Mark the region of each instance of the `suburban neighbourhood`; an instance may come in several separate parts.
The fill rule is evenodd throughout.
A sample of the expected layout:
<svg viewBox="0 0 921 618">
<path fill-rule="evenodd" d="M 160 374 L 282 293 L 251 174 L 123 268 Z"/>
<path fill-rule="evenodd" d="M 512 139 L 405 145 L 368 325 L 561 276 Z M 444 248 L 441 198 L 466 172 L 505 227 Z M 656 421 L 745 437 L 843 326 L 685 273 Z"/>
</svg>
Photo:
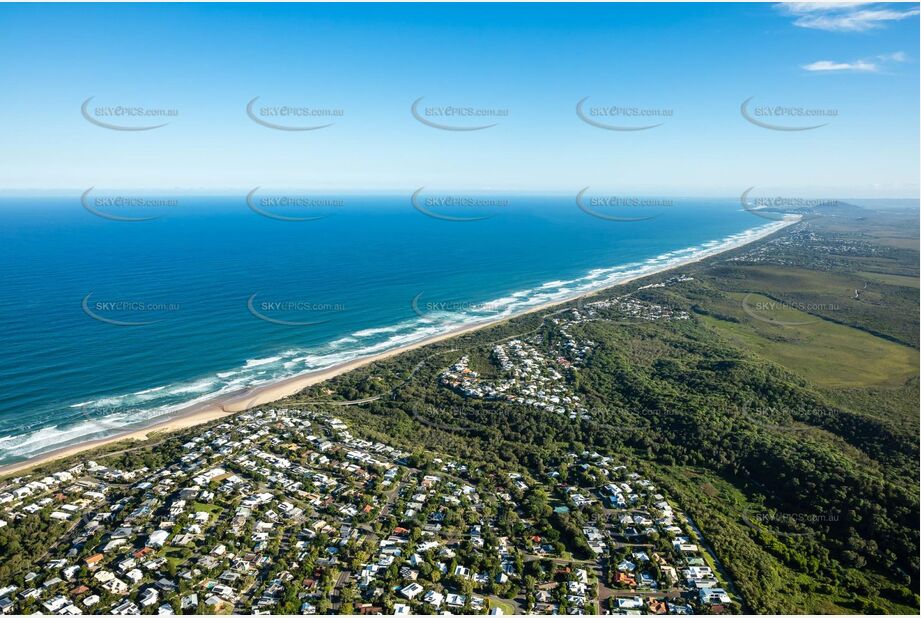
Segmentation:
<svg viewBox="0 0 921 618">
<path fill-rule="evenodd" d="M 36 569 L 0 581 L 0 612 L 55 614 L 334 613 L 351 614 L 470 613 L 486 614 L 715 613 L 730 610 L 734 603 L 694 527 L 650 481 L 596 453 L 570 453 L 569 460 L 539 479 L 522 472 L 509 472 L 502 478 L 481 479 L 466 462 L 435 456 L 426 460 L 388 445 L 358 438 L 342 420 L 314 412 L 284 408 L 242 413 L 187 440 L 176 460 L 160 469 L 114 469 L 91 460 L 47 476 L 9 478 L 0 488 L 3 527 L 37 516 L 58 520 L 65 530 L 48 553 L 35 559 Z M 525 345 L 513 342 L 496 350 L 496 360 L 528 377 L 542 374 L 525 368 L 541 359 Z M 562 526 L 560 515 L 580 513 L 581 527 Z M 560 406 L 579 405 L 561 392 Z"/>
</svg>

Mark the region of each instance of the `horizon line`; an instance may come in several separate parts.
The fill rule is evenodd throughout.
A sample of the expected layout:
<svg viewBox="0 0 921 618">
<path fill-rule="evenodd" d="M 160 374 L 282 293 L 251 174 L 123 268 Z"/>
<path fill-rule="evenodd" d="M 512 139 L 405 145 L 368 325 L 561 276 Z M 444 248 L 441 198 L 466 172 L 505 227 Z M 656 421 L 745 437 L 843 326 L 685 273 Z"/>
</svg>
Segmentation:
<svg viewBox="0 0 921 618">
<path fill-rule="evenodd" d="M 286 191 L 293 191 L 321 195 L 387 196 L 395 195 L 406 196 L 425 188 L 429 193 L 463 192 L 475 194 L 485 194 L 524 195 L 540 197 L 571 197 L 587 187 L 583 186 L 566 189 L 530 190 L 517 188 L 469 187 L 441 187 L 424 185 L 404 188 L 349 189 L 337 188 L 252 186 L 236 188 L 209 189 L 177 188 L 168 189 L 147 187 L 106 187 L 102 186 L 54 189 L 0 189 L 0 199 L 19 198 L 46 198 L 78 196 L 92 189 L 100 193 L 111 193 L 121 191 L 132 194 L 161 195 L 182 195 L 200 197 L 241 197 L 257 188 L 270 195 Z M 740 187 L 739 193 L 671 193 L 627 190 L 602 186 L 590 186 L 592 193 L 614 193 L 629 197 L 653 197 L 715 199 L 736 199 L 750 187 Z M 779 192 L 816 199 L 893 200 L 921 200 L 921 194 L 904 196 L 879 196 L 841 195 L 828 192 L 774 190 L 767 189 L 757 192 L 776 197 Z"/>
</svg>

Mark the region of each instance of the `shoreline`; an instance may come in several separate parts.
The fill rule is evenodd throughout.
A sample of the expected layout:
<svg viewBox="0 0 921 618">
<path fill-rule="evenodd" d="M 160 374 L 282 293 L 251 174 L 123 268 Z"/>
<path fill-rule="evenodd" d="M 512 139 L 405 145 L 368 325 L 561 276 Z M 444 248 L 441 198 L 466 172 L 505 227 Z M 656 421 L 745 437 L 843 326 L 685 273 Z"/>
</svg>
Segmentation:
<svg viewBox="0 0 921 618">
<path fill-rule="evenodd" d="M 237 393 L 233 393 L 179 410 L 165 419 L 140 427 L 119 432 L 105 437 L 51 450 L 28 459 L 0 466 L 0 478 L 21 472 L 89 450 L 119 442 L 126 442 L 126 448 L 143 446 L 156 434 L 164 434 L 191 428 L 241 412 L 249 408 L 274 402 L 294 395 L 306 388 L 375 362 L 432 344 L 509 321 L 516 318 L 593 295 L 642 279 L 702 261 L 765 239 L 800 221 L 800 218 L 776 222 L 784 224 L 738 242 L 718 247 L 701 255 L 666 265 L 653 271 L 629 277 L 607 285 L 543 303 L 513 315 L 472 323 L 381 352 L 357 358 L 330 367 L 293 376 Z"/>
</svg>

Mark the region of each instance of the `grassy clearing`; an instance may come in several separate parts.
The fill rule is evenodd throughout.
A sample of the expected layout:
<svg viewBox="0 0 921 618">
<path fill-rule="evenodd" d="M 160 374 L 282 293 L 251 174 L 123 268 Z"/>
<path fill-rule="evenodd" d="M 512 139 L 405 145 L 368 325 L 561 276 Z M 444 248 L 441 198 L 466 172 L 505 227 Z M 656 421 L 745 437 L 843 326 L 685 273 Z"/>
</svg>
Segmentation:
<svg viewBox="0 0 921 618">
<path fill-rule="evenodd" d="M 884 338 L 898 341 L 911 347 L 918 348 L 918 311 L 917 292 L 918 276 L 916 267 L 889 259 L 861 258 L 854 266 L 854 272 L 834 272 L 767 265 L 747 265 L 717 269 L 713 282 L 718 289 L 730 292 L 757 292 L 795 306 L 806 306 L 806 311 L 834 322 L 845 324 Z M 876 275 L 876 280 L 866 275 Z M 896 278 L 884 280 L 891 276 Z"/>
<path fill-rule="evenodd" d="M 918 354 L 916 350 L 884 340 L 859 330 L 830 322 L 787 305 L 780 305 L 768 297 L 756 294 L 730 293 L 732 301 L 719 303 L 718 312 L 739 318 L 740 322 L 736 323 L 705 316 L 703 321 L 744 348 L 782 365 L 821 386 L 830 387 L 879 386 L 899 386 L 918 372 Z M 742 302 L 745 297 L 751 314 L 743 309 Z"/>
<path fill-rule="evenodd" d="M 918 277 L 870 272 L 861 272 L 855 273 L 861 277 L 867 279 L 868 281 L 897 286 L 908 287 L 918 289 L 921 282 Z"/>
<path fill-rule="evenodd" d="M 916 237 L 908 237 L 884 233 L 886 232 L 880 232 L 876 233 L 870 233 L 879 244 L 893 247 L 903 249 L 918 250 L 919 246 L 919 239 Z"/>
<path fill-rule="evenodd" d="M 490 608 L 497 608 L 501 610 L 503 614 L 508 616 L 515 615 L 517 612 L 515 608 L 512 604 L 497 598 L 490 597 L 489 601 L 490 605 Z"/>
<path fill-rule="evenodd" d="M 209 504 L 198 502 L 193 502 L 193 512 L 207 512 L 211 514 L 222 511 L 221 507 L 214 504 Z"/>
</svg>

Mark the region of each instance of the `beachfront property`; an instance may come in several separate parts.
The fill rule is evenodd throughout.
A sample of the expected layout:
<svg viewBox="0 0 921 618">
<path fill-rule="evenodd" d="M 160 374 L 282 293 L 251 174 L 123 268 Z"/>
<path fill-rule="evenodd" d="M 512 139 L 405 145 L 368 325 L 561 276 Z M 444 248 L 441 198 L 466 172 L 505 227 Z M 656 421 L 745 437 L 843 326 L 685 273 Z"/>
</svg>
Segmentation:
<svg viewBox="0 0 921 618">
<path fill-rule="evenodd" d="M 50 475 L 22 475 L 0 484 L 0 513 L 11 525 L 43 514 L 68 526 L 65 534 L 33 571 L 0 583 L 0 609 L 27 613 L 39 609 L 56 613 L 340 613 L 389 614 L 434 612 L 550 614 L 722 612 L 735 602 L 693 527 L 654 484 L 613 459 L 592 452 L 570 453 L 566 462 L 537 476 L 525 470 L 511 470 L 485 488 L 466 462 L 439 456 L 422 468 L 400 447 L 364 438 L 338 417 L 301 409 L 272 408 L 238 414 L 210 428 L 194 431 L 170 460 L 155 468 L 118 469 L 91 460 Z M 465 355 L 439 374 L 438 383 L 461 396 L 541 409 L 575 419 L 590 414 L 571 386 L 572 374 L 589 359 L 596 343 L 577 334 L 573 327 L 614 313 L 642 320 L 682 320 L 686 313 L 633 297 L 633 293 L 562 310 L 548 317 L 558 335 L 550 345 L 537 335 L 496 342 L 488 352 L 495 374 L 486 379 L 473 369 Z M 580 524 L 566 544 L 524 506 L 537 491 L 550 497 L 553 516 L 579 515 Z M 678 276 L 639 289 L 676 285 L 692 279 Z"/>
<path fill-rule="evenodd" d="M 499 377 L 486 377 L 470 368 L 471 359 L 468 355 L 462 356 L 439 375 L 439 384 L 466 398 L 503 401 L 532 407 L 563 415 L 573 420 L 590 418 L 590 412 L 570 385 L 572 370 L 582 366 L 596 345 L 594 341 L 576 337 L 571 331 L 573 326 L 596 320 L 627 320 L 637 322 L 673 321 L 687 320 L 691 317 L 687 311 L 636 298 L 636 293 L 646 289 L 665 288 L 695 280 L 687 275 L 675 275 L 660 282 L 641 286 L 632 292 L 600 301 L 580 302 L 574 307 L 554 312 L 548 319 L 556 328 L 558 339 L 549 352 L 542 351 L 546 344 L 540 335 L 498 343 L 492 349 L 490 360 L 498 371 Z"/>
<path fill-rule="evenodd" d="M 654 611 L 671 606 L 718 611 L 734 601 L 684 517 L 650 481 L 597 453 L 570 453 L 568 468 L 589 470 L 603 483 L 564 482 L 559 469 L 537 478 L 523 471 L 510 472 L 485 492 L 472 478 L 467 463 L 440 456 L 424 469 L 412 466 L 410 454 L 396 447 L 359 437 L 341 419 L 308 411 L 282 408 L 240 414 L 190 437 L 172 460 L 155 469 L 124 470 L 89 461 L 51 475 L 21 475 L 0 484 L 3 520 L 14 526 L 30 517 L 63 513 L 61 539 L 26 573 L 15 573 L 0 583 L 0 610 L 6 613 L 110 613 L 118 615 L 188 613 L 340 613 L 387 614 L 438 612 L 490 614 L 531 612 L 540 614 Z M 549 493 L 556 513 L 580 512 L 587 518 L 574 548 L 544 534 L 522 505 L 535 490 Z M 525 346 L 509 344 L 510 358 L 538 359 Z M 630 604 L 630 591 L 642 591 L 642 602 Z M 499 517 L 519 521 L 512 529 L 499 523 Z"/>
</svg>

